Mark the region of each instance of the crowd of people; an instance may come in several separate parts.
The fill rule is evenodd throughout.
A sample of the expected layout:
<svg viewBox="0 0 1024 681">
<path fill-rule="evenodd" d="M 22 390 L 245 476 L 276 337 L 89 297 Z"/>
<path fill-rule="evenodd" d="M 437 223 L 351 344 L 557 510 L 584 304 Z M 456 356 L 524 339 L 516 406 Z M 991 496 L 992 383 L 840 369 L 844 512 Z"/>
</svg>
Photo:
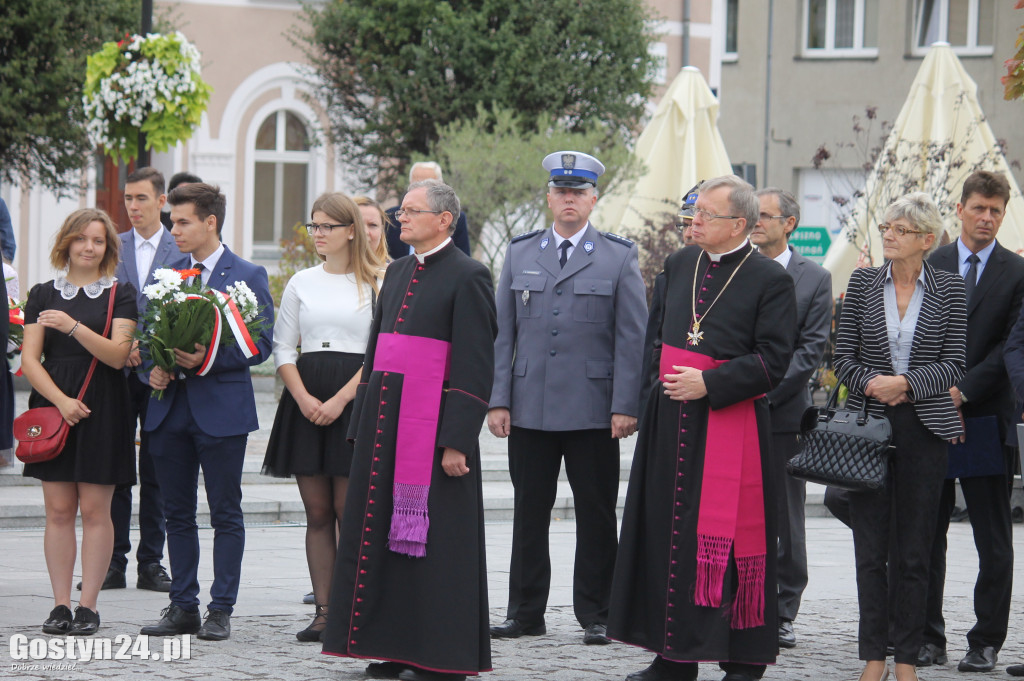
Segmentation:
<svg viewBox="0 0 1024 681">
<path fill-rule="evenodd" d="M 133 229 L 120 236 L 102 210 L 78 209 L 63 224 L 49 258 L 59 277 L 32 287 L 26 304 L 22 370 L 32 386 L 30 406 L 54 405 L 72 428 L 59 456 L 24 470 L 42 481 L 46 510 L 44 553 L 55 600 L 44 633 L 87 635 L 99 630 L 98 592 L 125 586 L 137 421 L 142 433 L 137 462 L 141 493 L 137 588 L 168 592 L 169 605 L 143 635 L 193 634 L 213 642 L 230 637 L 245 538 L 240 476 L 247 438 L 257 425 L 249 367 L 271 357 L 284 386 L 262 468 L 266 475 L 295 478 L 306 513 L 306 553 L 315 619 L 295 636 L 337 656 L 370 659 L 367 676 L 415 681 L 457 681 L 492 669 L 490 639 L 543 635 L 551 572 L 547 535 L 562 461 L 573 493 L 577 534 L 572 599 L 586 646 L 620 641 L 656 653 L 649 667 L 627 675 L 627 681 L 695 681 L 699 662 L 716 662 L 728 681 L 759 680 L 782 648 L 796 647 L 801 598 L 808 581 L 803 482 L 786 474 L 811 397 L 808 385 L 836 325 L 835 374 L 849 392 L 848 404 L 889 419 L 894 438 L 888 483 L 873 492 L 828 493 L 828 507 L 853 530 L 858 594 L 860 681 L 917 680 L 917 669 L 949 660 L 942 613 L 946 536 L 959 477 L 980 557 L 973 626 L 959 670 L 992 671 L 1008 630 L 1013 560 L 1009 496 L 1024 387 L 1024 261 L 995 240 L 1010 196 L 1006 178 L 981 170 L 965 180 L 957 210 L 962 234 L 942 247 L 943 219 L 930 196 L 913 192 L 891 203 L 878 230 L 885 262 L 853 271 L 840 315 L 834 320 L 831 275 L 789 246 L 801 211 L 792 193 L 772 186 L 758 191 L 735 175 L 709 179 L 687 193 L 680 210 L 681 248 L 668 257 L 648 300 L 635 243 L 590 224 L 603 164 L 590 154 L 561 150 L 543 159 L 553 225 L 512 239 L 495 289 L 489 270 L 469 256 L 465 211 L 435 163 L 416 164 L 399 207 L 386 212 L 371 198 L 328 192 L 314 201 L 306 228 L 321 263 L 291 277 L 275 314 L 265 269 L 234 255 L 220 240 L 226 197 L 194 175 L 176 175 L 167 195 L 161 173 L 145 167 L 127 176 L 124 200 Z M 132 340 L 156 268 L 183 268 L 212 290 L 244 281 L 257 297 L 266 326 L 251 353 L 225 346 L 208 367 L 204 345 L 176 349 L 173 371 L 154 366 Z M 506 438 L 515 499 L 508 602 L 504 622 L 489 624 L 479 434 L 484 422 L 495 437 Z M 201 469 L 215 533 L 213 571 L 205 620 L 201 618 L 196 498 Z M 638 434 L 620 531 L 616 517 L 621 439 Z M 77 513 L 82 514 L 81 595 L 71 613 Z M 161 564 L 165 535 L 171 575 Z"/>
</svg>

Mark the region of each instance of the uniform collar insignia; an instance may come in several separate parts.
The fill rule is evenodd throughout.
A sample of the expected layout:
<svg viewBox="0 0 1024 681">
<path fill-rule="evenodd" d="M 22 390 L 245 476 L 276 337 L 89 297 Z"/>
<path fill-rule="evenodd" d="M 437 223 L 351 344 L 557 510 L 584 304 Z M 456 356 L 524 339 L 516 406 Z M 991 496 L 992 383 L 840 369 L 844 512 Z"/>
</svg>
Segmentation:
<svg viewBox="0 0 1024 681">
<path fill-rule="evenodd" d="M 583 246 L 585 251 L 589 253 L 593 251 L 595 246 L 593 241 L 589 241 L 584 242 Z"/>
<path fill-rule="evenodd" d="M 549 243 L 550 239 L 546 236 L 540 243 L 540 249 L 543 250 L 546 248 Z"/>
</svg>

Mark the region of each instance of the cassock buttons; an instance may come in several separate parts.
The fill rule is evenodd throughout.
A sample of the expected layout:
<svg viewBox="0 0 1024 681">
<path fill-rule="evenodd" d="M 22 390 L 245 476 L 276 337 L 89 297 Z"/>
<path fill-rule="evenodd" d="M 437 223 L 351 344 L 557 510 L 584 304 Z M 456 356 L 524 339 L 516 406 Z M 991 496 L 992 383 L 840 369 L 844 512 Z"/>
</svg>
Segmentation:
<svg viewBox="0 0 1024 681">
<path fill-rule="evenodd" d="M 554 316 L 558 316 L 559 312 L 559 310 L 558 309 L 554 309 L 552 313 Z"/>
<path fill-rule="evenodd" d="M 551 350 L 550 352 L 550 356 L 556 356 L 556 354 L 557 354 L 555 350 Z"/>
<path fill-rule="evenodd" d="M 553 336 L 557 336 L 559 332 L 558 331 L 557 329 L 553 329 L 551 332 L 552 337 Z"/>
</svg>

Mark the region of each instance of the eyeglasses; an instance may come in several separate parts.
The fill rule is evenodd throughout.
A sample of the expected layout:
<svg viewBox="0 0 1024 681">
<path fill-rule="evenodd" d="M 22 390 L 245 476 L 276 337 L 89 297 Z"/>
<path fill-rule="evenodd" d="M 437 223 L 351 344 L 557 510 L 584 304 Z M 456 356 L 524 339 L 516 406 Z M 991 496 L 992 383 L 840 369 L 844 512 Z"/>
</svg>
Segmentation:
<svg viewBox="0 0 1024 681">
<path fill-rule="evenodd" d="M 763 212 L 759 214 L 759 219 L 762 221 L 766 221 L 774 219 L 787 219 L 787 216 L 779 215 L 770 215 Z"/>
<path fill-rule="evenodd" d="M 924 233 L 920 230 L 915 230 L 896 225 L 886 223 L 878 224 L 879 235 L 884 236 L 891 228 L 897 236 L 902 237 L 908 234 L 919 234 Z"/>
<path fill-rule="evenodd" d="M 700 217 L 703 222 L 709 222 L 716 219 L 740 219 L 740 216 L 720 215 L 715 214 L 703 209 L 696 209 L 694 213 L 694 218 Z"/>
<path fill-rule="evenodd" d="M 315 234 L 318 231 L 325 235 L 327 235 L 331 233 L 334 228 L 343 228 L 352 226 L 351 223 L 347 224 L 307 223 L 305 226 L 307 233 L 311 236 Z"/>
<path fill-rule="evenodd" d="M 676 223 L 676 227 L 681 230 L 684 230 L 692 226 L 693 220 L 692 216 L 686 215 L 688 216 L 681 216 L 677 217 Z"/>
<path fill-rule="evenodd" d="M 405 215 L 408 215 L 410 219 L 415 217 L 420 214 L 426 213 L 435 214 L 439 214 L 446 211 L 428 210 L 424 210 L 408 208 L 409 209 L 400 209 L 395 212 L 396 219 L 399 219 Z"/>
</svg>

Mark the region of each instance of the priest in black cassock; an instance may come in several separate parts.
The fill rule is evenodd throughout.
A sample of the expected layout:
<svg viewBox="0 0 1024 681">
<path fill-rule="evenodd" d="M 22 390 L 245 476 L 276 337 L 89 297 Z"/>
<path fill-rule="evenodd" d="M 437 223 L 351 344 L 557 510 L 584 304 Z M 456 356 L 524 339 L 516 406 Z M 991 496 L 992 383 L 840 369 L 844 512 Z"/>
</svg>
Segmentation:
<svg viewBox="0 0 1024 681">
<path fill-rule="evenodd" d="M 698 661 L 715 661 L 726 673 L 723 681 L 758 680 L 778 655 L 775 564 L 776 554 L 775 502 L 772 489 L 769 410 L 764 395 L 783 379 L 791 358 L 796 330 L 796 308 L 793 280 L 779 265 L 753 250 L 747 236 L 758 220 L 759 203 L 752 187 L 735 175 L 709 180 L 700 187 L 691 233 L 698 248 L 684 248 L 668 257 L 665 267 L 665 307 L 661 329 L 662 346 L 653 353 L 661 379 L 649 392 L 629 482 L 613 585 L 608 630 L 610 638 L 652 650 L 657 656 L 649 668 L 626 676 L 627 681 L 695 681 Z"/>
<path fill-rule="evenodd" d="M 328 621 L 323 638 L 326 654 L 384 660 L 367 666 L 368 676 L 409 681 L 458 680 L 491 669 L 479 439 L 493 380 L 493 346 L 497 324 L 490 271 L 455 247 L 450 234 L 461 207 L 452 188 L 434 179 L 412 184 L 398 212 L 403 240 L 415 248 L 415 253 L 397 260 L 388 269 L 376 305 L 350 431 L 355 447 L 330 599 Z"/>
</svg>

